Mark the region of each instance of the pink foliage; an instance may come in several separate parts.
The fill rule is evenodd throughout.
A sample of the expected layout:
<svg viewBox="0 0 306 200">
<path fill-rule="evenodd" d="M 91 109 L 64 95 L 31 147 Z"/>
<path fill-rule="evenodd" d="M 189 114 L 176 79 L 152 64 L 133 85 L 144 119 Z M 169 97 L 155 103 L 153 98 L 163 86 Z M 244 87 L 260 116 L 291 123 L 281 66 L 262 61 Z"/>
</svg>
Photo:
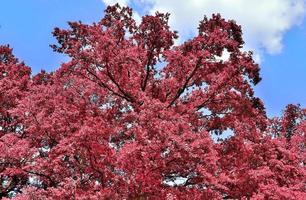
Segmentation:
<svg viewBox="0 0 306 200">
<path fill-rule="evenodd" d="M 198 35 L 182 44 L 174 46 L 174 41 L 178 36 L 168 25 L 169 14 L 158 13 L 143 17 L 140 25 L 134 21 L 131 8 L 116 6 L 107 7 L 104 19 L 89 26 L 80 22 L 70 22 L 67 30 L 56 28 L 53 33 L 60 45 L 52 45 L 54 50 L 69 55 L 71 60 L 52 73 L 43 72 L 31 77 L 29 68 L 15 58 L 10 47 L 0 46 L 0 198 L 31 199 L 298 199 L 305 199 L 305 175 L 306 110 L 294 105 L 288 105 L 281 118 L 267 119 L 262 101 L 254 95 L 253 86 L 260 82 L 259 67 L 252 58 L 252 53 L 242 51 L 243 43 L 241 27 L 233 21 L 227 21 L 219 15 L 213 15 L 211 19 L 205 18 L 200 22 Z M 227 52 L 230 57 L 226 60 L 218 59 Z M 231 137 L 224 137 L 230 131 L 234 132 Z"/>
</svg>

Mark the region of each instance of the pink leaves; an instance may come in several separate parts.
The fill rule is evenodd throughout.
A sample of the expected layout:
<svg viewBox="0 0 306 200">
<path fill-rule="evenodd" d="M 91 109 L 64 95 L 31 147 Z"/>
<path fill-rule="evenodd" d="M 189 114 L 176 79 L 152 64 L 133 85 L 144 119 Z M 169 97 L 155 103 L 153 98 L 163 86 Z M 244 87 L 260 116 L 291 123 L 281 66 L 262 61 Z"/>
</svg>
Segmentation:
<svg viewBox="0 0 306 200">
<path fill-rule="evenodd" d="M 59 44 L 54 50 L 67 54 L 73 59 L 69 62 L 63 64 L 57 71 L 50 73 L 42 72 L 30 78 L 30 69 L 13 56 L 10 48 L 0 46 L 0 197 L 7 197 L 13 192 L 20 199 L 34 198 L 57 199 L 61 198 L 94 199 L 238 199 L 262 198 L 287 199 L 293 198 L 300 199 L 304 196 L 305 162 L 305 134 L 306 130 L 305 113 L 299 106 L 289 105 L 286 109 L 283 117 L 271 120 L 267 119 L 262 101 L 254 95 L 252 86 L 260 82 L 259 67 L 254 61 L 250 53 L 241 51 L 243 43 L 240 26 L 233 21 L 227 21 L 219 15 L 213 15 L 211 19 L 205 18 L 200 23 L 198 36 L 178 46 L 173 46 L 178 34 L 168 26 L 169 15 L 160 13 L 144 16 L 140 25 L 136 24 L 130 8 L 115 5 L 107 8 L 105 17 L 97 24 L 87 25 L 80 22 L 70 22 L 68 30 L 55 29 L 54 34 Z M 219 58 L 225 53 L 230 54 L 226 60 Z M 217 137 L 222 138 L 217 144 L 212 141 Z M 164 61 L 164 67 L 158 66 Z"/>
</svg>

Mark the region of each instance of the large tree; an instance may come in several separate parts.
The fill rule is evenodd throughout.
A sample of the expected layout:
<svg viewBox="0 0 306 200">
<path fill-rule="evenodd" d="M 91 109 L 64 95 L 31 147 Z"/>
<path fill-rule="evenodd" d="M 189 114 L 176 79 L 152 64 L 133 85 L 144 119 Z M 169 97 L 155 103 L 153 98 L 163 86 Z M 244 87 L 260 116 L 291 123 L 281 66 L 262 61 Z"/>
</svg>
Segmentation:
<svg viewBox="0 0 306 200">
<path fill-rule="evenodd" d="M 115 5 L 107 8 L 104 17 L 97 23 L 87 25 L 80 22 L 69 22 L 70 28 L 66 30 L 55 28 L 54 35 L 60 44 L 52 46 L 55 51 L 66 54 L 72 59 L 53 73 L 42 72 L 30 78 L 30 69 L 13 57 L 11 49 L 5 46 L 0 48 L 0 133 L 0 197 L 12 197 L 16 199 L 252 199 L 302 199 L 305 195 L 305 151 L 306 111 L 295 105 L 289 105 L 281 118 L 267 119 L 262 101 L 254 96 L 253 87 L 260 81 L 259 66 L 254 62 L 251 52 L 244 52 L 241 27 L 233 21 L 227 21 L 218 14 L 209 19 L 205 17 L 199 24 L 197 36 L 179 45 L 173 45 L 178 33 L 171 30 L 168 24 L 169 15 L 160 13 L 144 16 L 139 24 L 134 21 L 131 8 Z M 232 137 L 224 137 L 230 133 Z M 225 59 L 224 54 L 230 55 Z"/>
</svg>

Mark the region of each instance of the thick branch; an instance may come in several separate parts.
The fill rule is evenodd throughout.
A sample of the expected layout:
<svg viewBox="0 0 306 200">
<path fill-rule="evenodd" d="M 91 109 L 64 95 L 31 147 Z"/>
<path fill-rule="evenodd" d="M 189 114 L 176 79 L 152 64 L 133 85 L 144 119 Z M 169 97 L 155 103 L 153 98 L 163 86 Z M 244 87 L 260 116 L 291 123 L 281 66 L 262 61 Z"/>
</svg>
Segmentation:
<svg viewBox="0 0 306 200">
<path fill-rule="evenodd" d="M 116 92 L 101 80 L 96 74 L 92 72 L 88 69 L 86 69 L 87 72 L 91 74 L 91 75 L 95 77 L 96 80 L 98 80 L 98 85 L 107 89 L 115 95 L 120 97 L 130 102 L 131 102 L 133 101 L 129 98 Z"/>
<path fill-rule="evenodd" d="M 153 57 L 154 45 L 153 46 L 149 53 L 146 66 L 146 74 L 143 85 L 142 86 L 142 91 L 145 91 L 146 87 L 149 77 L 150 73 L 150 69 L 151 61 Z"/>
<path fill-rule="evenodd" d="M 120 92 L 127 98 L 131 100 L 128 101 L 133 102 L 133 98 L 128 93 L 124 91 L 116 81 L 110 72 L 108 68 L 107 69 L 107 74 L 108 76 L 111 80 L 117 87 Z"/>
<path fill-rule="evenodd" d="M 101 80 L 95 73 L 91 71 L 87 68 L 86 67 L 86 71 L 90 74 L 95 77 L 96 80 L 98 80 L 98 85 L 107 89 L 115 95 L 120 97 L 130 102 L 132 102 L 134 101 L 132 97 L 124 92 L 120 87 L 118 83 L 114 80 L 112 76 L 111 77 L 108 71 L 108 74 L 107 74 L 113 83 L 117 86 L 119 90 L 123 95 L 122 95 L 117 92 L 116 92 L 110 87 Z M 82 57 L 83 60 L 87 62 L 88 62 L 88 59 Z M 87 78 L 86 76 L 83 77 Z M 94 64 L 98 65 L 95 63 L 94 63 Z"/>
<path fill-rule="evenodd" d="M 37 172 L 27 170 L 23 170 L 26 172 L 30 174 L 31 174 L 47 178 L 50 182 L 53 187 L 57 185 L 56 181 L 53 180 L 50 176 Z"/>
<path fill-rule="evenodd" d="M 172 101 L 170 103 L 167 107 L 167 108 L 171 107 L 174 103 L 180 96 L 185 90 L 187 87 L 189 83 L 189 82 L 192 78 L 197 70 L 200 66 L 201 64 L 202 58 L 200 58 L 197 63 L 195 67 L 189 76 L 187 77 L 185 82 L 183 86 L 180 88 L 179 89 L 176 94 Z"/>
</svg>

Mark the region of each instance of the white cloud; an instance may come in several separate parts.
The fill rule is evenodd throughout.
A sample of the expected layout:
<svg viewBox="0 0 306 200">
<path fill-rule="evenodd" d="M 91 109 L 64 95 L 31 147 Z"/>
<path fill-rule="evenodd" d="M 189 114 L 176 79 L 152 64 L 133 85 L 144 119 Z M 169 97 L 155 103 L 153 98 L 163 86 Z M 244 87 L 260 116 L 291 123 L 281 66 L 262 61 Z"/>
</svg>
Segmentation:
<svg viewBox="0 0 306 200">
<path fill-rule="evenodd" d="M 127 6 L 129 4 L 130 0 L 102 0 L 104 4 L 108 5 L 112 5 L 118 3 L 122 6 Z"/>
<path fill-rule="evenodd" d="M 131 0 L 102 0 L 102 2 L 106 5 L 115 5 L 113 4 L 119 3 L 120 6 L 127 6 L 129 5 L 130 7 Z M 139 13 L 135 10 L 133 8 L 133 16 L 137 24 L 138 22 L 138 25 L 141 21 L 141 17 Z M 148 2 L 143 2 L 144 0 L 140 0 L 142 4 L 142 6 L 144 6 L 148 5 Z M 148 8 L 145 10 L 148 11 Z M 146 1 L 148 0 L 145 0 Z"/>
<path fill-rule="evenodd" d="M 181 38 L 183 40 L 196 34 L 199 21 L 206 15 L 209 17 L 214 13 L 219 13 L 227 19 L 234 19 L 237 23 L 241 25 L 246 43 L 246 49 L 254 50 L 257 54 L 263 51 L 273 54 L 280 53 L 282 49 L 282 40 L 285 33 L 294 26 L 299 24 L 303 20 L 305 13 L 305 0 L 187 0 L 134 0 L 102 0 L 106 3 L 110 2 L 113 3 L 117 2 L 125 5 L 138 4 L 147 8 L 149 7 L 148 12 L 153 13 L 157 10 L 161 12 L 167 12 L 171 13 L 170 20 L 170 24 L 173 29 L 178 30 Z"/>
</svg>

